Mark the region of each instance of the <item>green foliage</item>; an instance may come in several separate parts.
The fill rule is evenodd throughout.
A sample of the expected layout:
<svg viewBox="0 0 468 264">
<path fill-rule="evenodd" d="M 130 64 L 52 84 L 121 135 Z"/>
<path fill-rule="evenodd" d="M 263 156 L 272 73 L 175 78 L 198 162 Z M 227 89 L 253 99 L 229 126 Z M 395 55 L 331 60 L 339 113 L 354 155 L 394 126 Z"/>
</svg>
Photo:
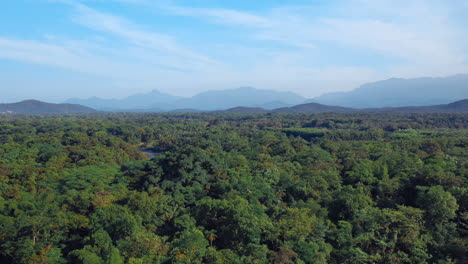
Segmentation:
<svg viewBox="0 0 468 264">
<path fill-rule="evenodd" d="M 443 186 L 433 186 L 431 187 L 420 187 L 419 199 L 419 203 L 424 210 L 426 211 L 427 217 L 430 221 L 428 224 L 439 224 L 444 223 L 454 218 L 459 207 L 455 198 L 451 193 L 444 191 Z"/>
<path fill-rule="evenodd" d="M 336 114 L 266 114 L 250 115 L 204 113 L 196 114 L 108 114 L 65 116 L 0 116 L 0 263 L 133 263 L 137 264 L 200 263 L 217 264 L 270 263 L 468 263 L 467 241 L 468 229 L 468 122 L 466 114 L 388 114 L 384 113 Z M 157 156 L 150 159 L 140 152 L 141 148 L 153 150 Z"/>
</svg>

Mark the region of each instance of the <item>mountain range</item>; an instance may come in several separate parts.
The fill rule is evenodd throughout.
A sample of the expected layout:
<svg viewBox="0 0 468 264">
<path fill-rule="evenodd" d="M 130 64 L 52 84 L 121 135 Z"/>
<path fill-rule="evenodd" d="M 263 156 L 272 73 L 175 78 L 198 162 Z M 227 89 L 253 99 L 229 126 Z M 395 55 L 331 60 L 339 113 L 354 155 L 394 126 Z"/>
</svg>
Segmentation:
<svg viewBox="0 0 468 264">
<path fill-rule="evenodd" d="M 226 90 L 216 90 L 199 93 L 191 97 L 180 97 L 154 90 L 148 93 L 137 94 L 121 99 L 104 99 L 93 97 L 86 99 L 72 98 L 64 103 L 78 104 L 104 111 L 147 112 L 157 112 L 180 111 L 186 109 L 193 111 L 210 111 L 223 110 L 238 107 L 259 108 L 270 110 L 289 107 L 301 104 L 310 103 L 355 108 L 378 108 L 412 106 L 421 106 L 445 104 L 468 97 L 468 73 L 441 78 L 424 78 L 406 79 L 396 78 L 365 84 L 349 92 L 330 93 L 310 99 L 305 98 L 292 92 L 255 89 L 251 87 L 244 87 Z"/>
<path fill-rule="evenodd" d="M 295 105 L 304 102 L 306 98 L 291 92 L 264 90 L 257 89 L 250 87 L 241 87 L 241 88 L 225 90 L 218 90 L 203 92 L 189 98 L 185 98 L 174 96 L 154 90 L 146 94 L 137 94 L 121 99 L 103 99 L 95 97 L 84 99 L 73 98 L 66 101 L 65 103 L 79 104 L 105 111 L 125 111 L 156 112 L 170 111 L 182 109 L 195 109 L 205 111 L 209 111 L 220 110 L 239 106 L 260 107 L 267 109 L 275 109 L 275 108 Z"/>
<path fill-rule="evenodd" d="M 154 90 L 148 93 L 137 94 L 121 99 L 105 99 L 94 97 L 86 99 L 73 98 L 68 100 L 63 104 L 49 104 L 34 100 L 27 100 L 22 102 L 10 104 L 0 104 L 0 112 L 31 113 L 89 113 L 97 111 L 116 112 L 205 112 L 212 111 L 261 113 L 266 112 L 286 112 L 290 113 L 299 112 L 345 112 L 368 111 L 407 112 L 456 111 L 458 105 L 463 112 L 466 101 L 458 101 L 456 106 L 451 103 L 468 97 L 468 73 L 441 78 L 391 79 L 365 84 L 354 90 L 347 92 L 331 93 L 310 99 L 305 98 L 292 92 L 255 89 L 251 87 L 243 87 L 235 89 L 202 92 L 191 97 L 180 97 Z"/>
<path fill-rule="evenodd" d="M 428 106 L 413 106 L 405 107 L 383 108 L 367 108 L 361 109 L 336 106 L 330 106 L 317 103 L 311 103 L 301 104 L 290 107 L 284 107 L 270 110 L 257 107 L 236 107 L 225 110 L 211 111 L 203 111 L 192 109 L 183 109 L 171 111 L 175 113 L 190 112 L 240 113 L 327 113 L 325 112 L 342 113 L 373 112 L 408 113 L 438 113 L 442 112 L 453 113 L 468 113 L 468 99 L 462 100 L 447 104 Z M 0 114 L 56 114 L 79 113 L 96 113 L 97 111 L 91 108 L 74 104 L 54 104 L 42 102 L 35 100 L 27 100 L 21 102 L 9 104 L 0 104 Z"/>
<path fill-rule="evenodd" d="M 468 74 L 461 74 L 442 78 L 422 78 L 408 79 L 394 78 L 382 81 L 364 84 L 358 88 L 348 92 L 330 93 L 315 98 L 310 102 L 316 102 L 328 105 L 334 105 L 346 107 L 363 108 L 402 107 L 403 106 L 419 106 L 445 104 L 461 99 L 468 98 Z"/>
<path fill-rule="evenodd" d="M 92 97 L 87 99 L 72 98 L 64 102 L 66 103 L 77 104 L 83 105 L 97 109 L 107 111 L 131 110 L 142 111 L 147 110 L 151 110 L 155 112 L 160 111 L 168 110 L 174 107 L 173 104 L 179 100 L 184 99 L 181 97 L 175 96 L 165 93 L 159 92 L 158 90 L 154 90 L 148 93 L 143 93 L 132 95 L 123 99 L 104 99 L 96 97 Z"/>
</svg>

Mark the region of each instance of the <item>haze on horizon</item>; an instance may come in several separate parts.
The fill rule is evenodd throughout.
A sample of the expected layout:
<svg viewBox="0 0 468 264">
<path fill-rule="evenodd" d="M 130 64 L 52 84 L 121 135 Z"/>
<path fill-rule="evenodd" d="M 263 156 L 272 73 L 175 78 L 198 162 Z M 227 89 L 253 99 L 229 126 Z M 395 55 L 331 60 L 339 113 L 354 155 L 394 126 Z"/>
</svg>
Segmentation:
<svg viewBox="0 0 468 264">
<path fill-rule="evenodd" d="M 394 77 L 412 78 L 426 76 L 437 77 L 468 72 L 468 1 L 416 0 L 412 1 L 394 0 L 293 0 L 225 1 L 203 0 L 199 1 L 177 0 L 153 1 L 145 0 L 5 0 L 0 11 L 0 102 L 10 102 L 33 98 L 53 102 L 59 102 L 72 97 L 88 97 L 119 98 L 156 89 L 166 93 L 187 97 L 206 90 L 230 89 L 243 86 L 294 92 L 308 98 L 330 92 L 351 90 L 364 83 Z"/>
</svg>

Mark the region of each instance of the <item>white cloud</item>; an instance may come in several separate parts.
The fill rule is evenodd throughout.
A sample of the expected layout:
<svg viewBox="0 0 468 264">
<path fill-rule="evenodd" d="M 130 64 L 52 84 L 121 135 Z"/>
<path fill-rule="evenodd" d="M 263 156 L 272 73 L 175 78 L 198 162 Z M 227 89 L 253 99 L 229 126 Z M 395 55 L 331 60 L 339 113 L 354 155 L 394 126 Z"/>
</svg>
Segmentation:
<svg viewBox="0 0 468 264">
<path fill-rule="evenodd" d="M 332 45 L 339 45 L 344 49 L 349 48 L 350 52 L 355 52 L 356 48 L 375 52 L 380 55 L 383 62 L 392 57 L 400 60 L 401 65 L 393 65 L 381 70 L 383 75 L 402 74 L 401 69 L 405 69 L 414 76 L 423 75 L 453 74 L 465 70 L 468 57 L 468 30 L 463 27 L 458 27 L 452 18 L 452 13 L 460 8 L 468 8 L 462 1 L 427 1 L 417 0 L 413 1 L 391 0 L 376 1 L 372 0 L 354 0 L 350 1 L 339 1 L 336 10 L 331 10 L 330 14 L 322 15 L 313 13 L 314 6 L 298 7 L 284 7 L 272 9 L 263 15 L 224 9 L 188 8 L 177 6 L 165 6 L 166 10 L 173 11 L 177 15 L 192 16 L 217 23 L 240 26 L 251 30 L 247 33 L 258 40 L 278 42 L 298 48 L 297 53 L 305 54 L 320 52 L 315 50 L 328 43 Z"/>
<path fill-rule="evenodd" d="M 160 64 L 165 64 L 169 67 L 180 68 L 182 69 L 188 66 L 195 66 L 200 67 L 204 64 L 219 64 L 219 63 L 203 55 L 198 54 L 180 45 L 170 36 L 140 29 L 141 27 L 121 17 L 101 12 L 81 4 L 74 4 L 78 12 L 76 17 L 74 17 L 74 21 L 93 30 L 99 31 L 113 35 L 127 42 L 132 46 L 141 48 L 153 53 L 153 57 L 158 55 L 164 57 L 169 53 L 171 56 L 171 60 L 165 60 Z"/>
<path fill-rule="evenodd" d="M 23 61 L 23 62 L 41 64 L 91 74 L 126 79 L 131 79 L 140 78 L 146 74 L 152 73 L 167 74 L 167 70 L 148 67 L 142 65 L 125 62 L 121 62 L 97 55 L 95 51 L 85 49 L 81 46 L 77 48 L 68 45 L 64 43 L 49 43 L 37 41 L 4 38 L 0 38 L 0 58 Z M 134 70 L 139 68 L 139 72 Z"/>
<path fill-rule="evenodd" d="M 164 8 L 169 11 L 175 14 L 185 16 L 196 16 L 202 18 L 209 18 L 218 23 L 226 24 L 231 25 L 241 25 L 250 27 L 263 28 L 269 28 L 275 24 L 267 18 L 248 13 L 235 10 L 224 9 L 218 8 L 213 9 L 211 8 L 194 8 L 175 6 L 165 6 Z"/>
</svg>

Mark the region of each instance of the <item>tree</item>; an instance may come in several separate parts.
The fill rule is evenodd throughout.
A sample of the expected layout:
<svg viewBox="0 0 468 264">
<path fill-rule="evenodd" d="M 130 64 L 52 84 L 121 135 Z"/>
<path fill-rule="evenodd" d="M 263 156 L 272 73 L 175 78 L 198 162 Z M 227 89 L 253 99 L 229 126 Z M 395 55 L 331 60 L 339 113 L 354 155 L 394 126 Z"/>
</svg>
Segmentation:
<svg viewBox="0 0 468 264">
<path fill-rule="evenodd" d="M 172 244 L 172 255 L 174 256 L 173 263 L 201 263 L 202 260 L 206 253 L 206 250 L 209 244 L 200 230 L 196 229 L 192 229 L 181 232 Z"/>
<path fill-rule="evenodd" d="M 443 186 L 433 186 L 431 187 L 419 187 L 418 202 L 422 209 L 424 209 L 426 213 L 426 220 L 429 225 L 443 224 L 454 218 L 459 207 L 455 198 L 450 192 L 444 191 Z"/>
</svg>

